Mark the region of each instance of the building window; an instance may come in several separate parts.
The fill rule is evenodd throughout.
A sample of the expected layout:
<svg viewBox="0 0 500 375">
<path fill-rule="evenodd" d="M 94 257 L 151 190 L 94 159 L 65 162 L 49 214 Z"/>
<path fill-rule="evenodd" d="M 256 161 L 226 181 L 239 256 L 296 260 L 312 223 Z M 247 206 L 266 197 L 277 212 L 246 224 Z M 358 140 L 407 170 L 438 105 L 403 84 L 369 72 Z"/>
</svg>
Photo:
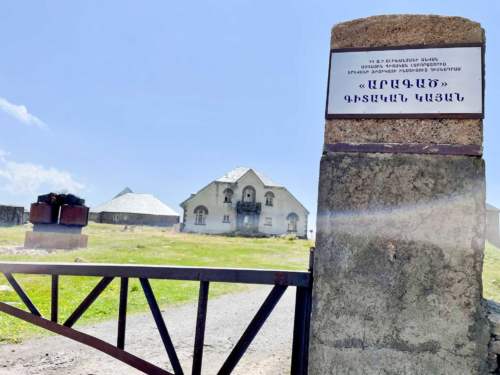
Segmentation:
<svg viewBox="0 0 500 375">
<path fill-rule="evenodd" d="M 299 219 L 298 215 L 295 213 L 290 213 L 287 217 L 288 228 L 288 232 L 292 233 L 296 233 L 297 231 L 297 223 Z"/>
<path fill-rule="evenodd" d="M 265 220 L 264 225 L 267 226 L 272 226 L 272 218 L 270 217 L 266 217 Z"/>
<path fill-rule="evenodd" d="M 206 207 L 202 206 L 197 206 L 194 211 L 195 219 L 195 225 L 205 225 L 206 223 L 206 218 L 208 214 L 208 211 Z"/>
<path fill-rule="evenodd" d="M 223 191 L 224 196 L 224 203 L 230 203 L 232 202 L 233 190 L 229 188 L 228 188 Z"/>
<path fill-rule="evenodd" d="M 223 223 L 230 223 L 230 219 L 229 215 L 224 215 L 223 218 Z"/>
<path fill-rule="evenodd" d="M 248 186 L 243 189 L 243 194 L 242 198 L 243 202 L 248 203 L 255 203 L 255 199 L 256 193 L 255 189 L 251 186 Z"/>
<path fill-rule="evenodd" d="M 273 206 L 273 202 L 274 198 L 275 197 L 273 192 L 268 191 L 265 195 L 265 202 L 266 206 Z"/>
</svg>

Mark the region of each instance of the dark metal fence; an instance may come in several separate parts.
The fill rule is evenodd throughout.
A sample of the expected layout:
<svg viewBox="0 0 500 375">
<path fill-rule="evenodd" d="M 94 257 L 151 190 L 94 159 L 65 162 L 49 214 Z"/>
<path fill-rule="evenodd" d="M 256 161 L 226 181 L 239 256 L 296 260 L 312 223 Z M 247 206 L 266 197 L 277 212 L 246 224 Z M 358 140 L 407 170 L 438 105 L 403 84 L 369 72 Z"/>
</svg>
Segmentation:
<svg viewBox="0 0 500 375">
<path fill-rule="evenodd" d="M 180 375 L 184 373 L 149 280 L 153 279 L 198 281 L 200 285 L 192 370 L 193 375 L 201 374 L 208 296 L 210 283 L 217 282 L 273 285 L 273 288 L 233 349 L 219 371 L 219 375 L 231 374 L 261 328 L 288 287 L 296 287 L 296 297 L 291 366 L 291 375 L 307 375 L 312 278 L 311 269 L 306 272 L 271 270 L 154 266 L 96 264 L 56 264 L 40 263 L 0 262 L 0 270 L 24 303 L 29 311 L 22 310 L 0 301 L 0 311 L 25 321 L 99 350 L 147 374 Z M 129 278 L 138 278 L 141 285 L 173 369 L 173 374 L 124 350 L 125 340 L 128 288 Z M 112 345 L 102 340 L 71 328 L 113 280 L 120 277 L 119 310 L 116 345 Z M 58 317 L 59 293 L 59 276 L 90 276 L 102 278 L 95 287 L 70 316 L 60 325 Z M 35 274 L 51 276 L 51 319 L 44 318 L 15 278 L 13 274 Z"/>
</svg>

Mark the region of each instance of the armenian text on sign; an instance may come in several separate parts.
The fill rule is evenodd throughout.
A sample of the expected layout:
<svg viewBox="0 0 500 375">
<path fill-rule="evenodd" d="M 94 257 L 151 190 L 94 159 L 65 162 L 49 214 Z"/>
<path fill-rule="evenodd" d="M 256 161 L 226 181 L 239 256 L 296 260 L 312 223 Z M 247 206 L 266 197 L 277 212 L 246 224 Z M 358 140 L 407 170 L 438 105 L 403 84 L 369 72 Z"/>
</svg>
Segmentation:
<svg viewBox="0 0 500 375">
<path fill-rule="evenodd" d="M 431 48 L 422 48 L 362 50 L 335 49 L 331 51 L 326 114 L 327 118 L 357 117 L 361 118 L 380 117 L 455 117 L 459 115 L 463 117 L 483 118 L 483 52 L 481 44 L 470 46 L 450 46 Z"/>
</svg>

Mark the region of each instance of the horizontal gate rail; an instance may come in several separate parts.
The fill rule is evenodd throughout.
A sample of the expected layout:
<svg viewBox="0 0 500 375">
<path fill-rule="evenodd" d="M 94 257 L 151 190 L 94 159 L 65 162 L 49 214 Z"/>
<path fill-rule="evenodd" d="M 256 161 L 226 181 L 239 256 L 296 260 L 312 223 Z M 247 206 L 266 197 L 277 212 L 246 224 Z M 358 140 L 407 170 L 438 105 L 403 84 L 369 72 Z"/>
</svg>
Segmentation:
<svg viewBox="0 0 500 375">
<path fill-rule="evenodd" d="M 18 273 L 47 275 L 72 276 L 120 277 L 158 279 L 238 283 L 295 286 L 309 286 L 311 279 L 309 272 L 273 270 L 215 268 L 182 267 L 174 266 L 124 265 L 100 264 L 49 263 L 0 262 L 0 272 L 6 274 Z"/>
<path fill-rule="evenodd" d="M 162 266 L 97 264 L 0 262 L 0 271 L 6 278 L 29 311 L 23 310 L 0 301 L 0 311 L 7 314 L 94 348 L 115 358 L 147 374 L 154 375 L 184 375 L 183 370 L 149 280 L 175 280 L 198 281 L 200 285 L 192 368 L 192 375 L 201 375 L 208 301 L 209 284 L 215 282 L 257 284 L 274 286 L 270 293 L 231 352 L 219 371 L 219 375 L 231 374 L 288 287 L 296 287 L 297 291 L 296 295 L 291 370 L 291 375 L 307 375 L 308 352 L 312 281 L 312 256 L 309 271 L 295 271 L 247 269 L 211 268 Z M 130 277 L 139 280 L 173 371 L 172 373 L 157 366 L 126 351 L 125 347 L 127 303 Z M 120 286 L 116 346 L 72 328 L 88 309 L 115 278 L 120 278 Z M 60 276 L 83 276 L 102 278 L 63 324 L 58 323 Z M 12 274 L 51 275 L 51 294 L 50 319 L 44 318 Z"/>
</svg>

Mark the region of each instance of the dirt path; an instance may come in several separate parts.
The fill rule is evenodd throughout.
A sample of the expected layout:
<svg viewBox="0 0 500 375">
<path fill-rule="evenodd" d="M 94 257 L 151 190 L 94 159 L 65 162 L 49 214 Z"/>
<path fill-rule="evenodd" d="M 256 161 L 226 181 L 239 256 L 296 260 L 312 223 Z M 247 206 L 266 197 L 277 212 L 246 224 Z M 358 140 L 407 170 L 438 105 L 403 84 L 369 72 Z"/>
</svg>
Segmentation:
<svg viewBox="0 0 500 375">
<path fill-rule="evenodd" d="M 0 375 L 42 374 L 47 375 L 81 375 L 142 374 L 106 355 L 62 337 L 52 336 L 31 340 L 20 345 L 0 345 Z M 209 300 L 203 369 L 203 374 L 216 374 L 220 367 L 270 290 L 270 287 L 258 287 L 246 292 L 228 295 Z M 275 375 L 289 373 L 294 299 L 294 288 L 290 288 L 277 306 L 234 372 L 236 374 L 271 374 Z M 150 314 L 142 314 L 128 317 L 126 350 L 171 371 L 168 359 Z M 164 317 L 185 373 L 191 373 L 191 366 L 196 316 L 196 303 L 169 308 L 164 311 Z M 113 343 L 116 339 L 116 322 L 104 322 L 81 330 Z"/>
</svg>

